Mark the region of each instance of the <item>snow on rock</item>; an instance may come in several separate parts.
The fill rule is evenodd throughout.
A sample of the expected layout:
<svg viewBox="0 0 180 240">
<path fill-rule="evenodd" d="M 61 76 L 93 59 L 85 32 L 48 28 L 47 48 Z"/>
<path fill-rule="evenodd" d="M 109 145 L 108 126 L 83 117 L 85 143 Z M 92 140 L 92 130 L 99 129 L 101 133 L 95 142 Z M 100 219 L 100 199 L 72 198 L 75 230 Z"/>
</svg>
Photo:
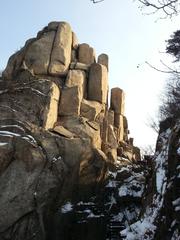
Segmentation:
<svg viewBox="0 0 180 240">
<path fill-rule="evenodd" d="M 121 236 L 126 237 L 127 240 L 141 240 L 145 239 L 147 240 L 151 239 L 152 235 L 155 230 L 155 226 L 152 224 L 151 223 L 148 218 L 142 221 L 138 221 L 133 224 L 129 225 L 131 226 L 125 229 L 126 230 L 121 231 Z"/>
<path fill-rule="evenodd" d="M 158 193 L 162 195 L 164 194 L 165 189 L 167 180 L 166 173 L 166 168 L 165 164 L 166 164 L 168 159 L 169 145 L 169 141 L 171 133 L 171 130 L 169 129 L 167 129 L 165 133 L 163 133 L 160 137 L 163 146 L 161 151 L 156 157 L 156 161 L 155 159 L 156 165 L 156 169 L 155 167 L 156 173 L 156 188 Z"/>
<path fill-rule="evenodd" d="M 173 206 L 177 206 L 180 205 L 180 197 L 178 198 L 172 202 Z"/>
<path fill-rule="evenodd" d="M 96 203 L 92 202 L 87 202 L 79 201 L 81 202 L 77 203 L 78 206 L 85 205 L 86 206 L 90 205 L 94 205 Z"/>
<path fill-rule="evenodd" d="M 86 217 L 89 218 L 97 218 L 104 217 L 104 214 L 97 215 L 92 212 Z"/>
<path fill-rule="evenodd" d="M 61 213 L 67 213 L 72 211 L 73 209 L 73 205 L 69 202 L 68 202 L 62 206 L 61 209 Z"/>
<path fill-rule="evenodd" d="M 119 196 L 122 197 L 127 196 L 138 197 L 142 197 L 144 190 L 144 185 L 141 184 L 137 181 L 133 180 L 133 181 L 126 183 L 128 184 L 123 184 L 119 189 Z"/>
<path fill-rule="evenodd" d="M 9 131 L 2 131 L 1 129 L 0 134 L 0 135 L 5 136 L 9 136 L 10 137 L 14 136 L 18 137 L 22 135 Z"/>
<path fill-rule="evenodd" d="M 171 240 L 180 240 L 180 232 L 177 228 L 174 232 L 172 237 Z"/>
<path fill-rule="evenodd" d="M 180 157 L 180 146 L 177 150 L 177 153 Z"/>
<path fill-rule="evenodd" d="M 132 224 L 122 231 L 121 230 L 121 235 L 127 240 L 145 240 L 143 239 L 149 240 L 154 238 L 154 234 L 156 229 L 155 221 L 157 218 L 160 212 L 163 205 L 164 199 L 165 190 L 167 186 L 166 168 L 166 164 L 168 159 L 168 155 L 170 138 L 172 133 L 170 129 L 169 129 L 159 135 L 159 141 L 161 144 L 161 151 L 157 152 L 156 153 L 154 161 L 155 161 L 156 182 L 156 186 L 157 194 L 153 196 L 152 204 L 146 208 L 143 216 L 136 222 Z M 123 195 L 129 191 L 129 187 L 127 188 L 124 187 L 120 189 L 120 194 Z M 138 192 L 136 193 L 132 193 L 139 196 L 140 196 Z M 134 183 L 131 184 L 134 185 Z"/>
<path fill-rule="evenodd" d="M 109 170 L 108 175 L 113 177 L 115 179 L 117 175 L 117 172 L 114 172 L 110 171 Z"/>
<path fill-rule="evenodd" d="M 116 188 L 117 185 L 116 181 L 114 181 L 110 180 L 106 186 L 108 188 Z"/>
<path fill-rule="evenodd" d="M 0 147 L 3 146 L 7 145 L 9 143 L 5 142 L 0 142 Z"/>
<path fill-rule="evenodd" d="M 119 214 L 113 216 L 113 220 L 116 221 L 121 222 L 123 220 L 124 214 L 121 212 L 117 213 Z"/>
</svg>

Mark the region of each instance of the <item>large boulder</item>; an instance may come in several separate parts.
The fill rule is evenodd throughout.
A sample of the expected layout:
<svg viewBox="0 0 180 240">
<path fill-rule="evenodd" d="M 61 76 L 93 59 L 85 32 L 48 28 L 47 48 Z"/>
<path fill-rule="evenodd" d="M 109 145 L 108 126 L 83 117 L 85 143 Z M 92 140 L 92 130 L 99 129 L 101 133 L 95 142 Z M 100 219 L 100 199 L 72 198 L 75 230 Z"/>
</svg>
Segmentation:
<svg viewBox="0 0 180 240">
<path fill-rule="evenodd" d="M 2 73 L 2 75 L 3 79 L 10 80 L 14 80 L 14 79 L 19 71 L 21 69 L 24 58 L 26 51 L 31 44 L 36 40 L 34 39 L 29 39 L 25 44 L 25 46 L 11 56 L 8 61 L 7 65 L 5 69 Z"/>
<path fill-rule="evenodd" d="M 82 92 L 80 87 L 78 86 L 73 86 L 75 87 L 65 88 L 62 90 L 60 102 L 59 107 L 59 115 L 62 116 L 70 116 L 74 115 L 78 116 L 80 113 L 80 109 L 82 98 Z"/>
<path fill-rule="evenodd" d="M 98 63 L 103 65 L 106 66 L 107 70 L 109 69 L 108 63 L 109 59 L 107 54 L 102 54 L 98 56 Z"/>
<path fill-rule="evenodd" d="M 122 89 L 118 88 L 112 88 L 111 91 L 111 109 L 115 111 L 113 112 L 124 115 L 124 106 L 125 100 L 124 91 Z"/>
<path fill-rule="evenodd" d="M 54 123 L 57 121 L 57 113 L 60 95 L 60 91 L 56 84 L 45 79 L 38 80 L 34 78 L 35 79 L 28 84 L 22 85 L 19 83 L 14 83 L 6 86 L 4 81 L 1 87 L 2 91 L 0 95 L 0 103 L 1 119 L 19 119 L 23 122 L 30 122 L 37 125 L 45 128 L 46 129 L 53 128 Z"/>
<path fill-rule="evenodd" d="M 32 43 L 27 50 L 26 54 L 25 55 L 24 62 L 23 64 L 35 74 L 38 75 L 47 75 L 48 73 L 48 69 L 51 59 L 50 59 L 53 46 L 54 40 L 56 34 L 55 31 L 51 31 L 43 34 L 43 36 Z"/>
<path fill-rule="evenodd" d="M 81 63 L 73 60 L 70 65 L 70 69 L 82 70 L 87 72 L 88 70 L 89 72 L 90 65 L 88 64 Z"/>
<path fill-rule="evenodd" d="M 87 80 L 85 72 L 81 70 L 69 70 L 68 75 L 67 75 L 65 84 L 68 88 L 69 87 L 79 86 L 81 93 L 80 93 L 85 99 L 87 95 Z"/>
<path fill-rule="evenodd" d="M 79 46 L 78 56 L 78 59 L 80 63 L 89 64 L 87 65 L 94 63 L 95 61 L 95 53 L 94 49 L 87 44 L 85 43 L 81 44 Z"/>
<path fill-rule="evenodd" d="M 79 178 L 79 166 L 81 162 L 89 161 L 89 156 L 93 159 L 92 151 L 89 139 L 69 139 L 35 128 L 31 131 L 24 126 L 14 125 L 12 130 L 12 124 L 0 125 L 0 161 L 1 165 L 0 184 L 0 202 L 1 206 L 0 211 L 0 239 L 6 238 L 9 239 L 27 239 L 27 235 L 32 238 L 43 239 L 47 232 L 45 225 L 46 221 L 52 216 L 52 209 L 57 207 L 57 200 L 62 201 L 72 194 L 74 183 Z M 97 172 L 94 172 L 94 179 L 98 178 Z"/>
<path fill-rule="evenodd" d="M 53 47 L 51 54 L 51 59 L 49 67 L 49 73 L 53 75 L 63 75 L 67 73 L 71 59 L 71 55 L 72 39 L 72 32 L 71 28 L 69 24 L 64 22 L 60 22 L 58 28 L 56 35 L 54 40 Z"/>
<path fill-rule="evenodd" d="M 72 38 L 73 40 L 71 28 L 69 24 L 64 22 L 52 22 L 40 32 L 39 32 L 36 38 L 28 40 L 23 48 L 11 57 L 5 70 L 3 73 L 3 77 L 10 80 L 16 77 L 17 73 L 23 69 L 28 70 L 32 73 L 36 75 L 46 75 L 59 76 L 63 76 L 67 73 L 71 60 Z"/>
<path fill-rule="evenodd" d="M 93 121 L 89 121 L 85 118 L 81 117 L 78 117 L 74 115 L 75 116 L 64 116 L 66 117 L 61 116 L 59 120 L 61 121 L 58 123 L 67 129 L 75 135 L 80 138 L 85 138 L 90 140 L 94 148 L 102 149 L 101 148 L 101 142 L 102 142 L 100 133 L 100 129 L 99 124 Z"/>
<path fill-rule="evenodd" d="M 56 84 L 52 83 L 52 85 L 49 94 L 49 103 L 50 104 L 46 105 L 44 112 L 44 123 L 43 127 L 47 130 L 53 128 L 55 123 L 57 122 L 58 114 L 58 110 L 60 95 L 60 91 Z"/>
<path fill-rule="evenodd" d="M 88 89 L 88 99 L 91 100 L 97 101 L 101 103 L 107 103 L 108 85 L 108 79 L 107 68 L 104 66 L 100 64 L 95 63 L 91 65 L 89 74 Z"/>
<path fill-rule="evenodd" d="M 86 118 L 90 121 L 94 121 L 99 113 L 102 111 L 102 104 L 101 104 L 98 102 L 94 101 L 90 101 L 83 99 L 81 105 L 80 113 L 81 115 L 82 116 Z"/>
<path fill-rule="evenodd" d="M 107 167 L 107 156 L 99 149 L 94 149 L 93 152 L 93 164 L 89 164 L 89 162 L 85 161 L 81 161 L 80 170 L 80 175 L 81 175 L 79 184 L 81 185 L 85 185 L 85 187 L 86 187 L 91 184 L 92 184 L 92 180 L 95 183 L 100 181 L 100 180 L 104 178 L 104 175 L 106 171 Z M 99 174 L 100 178 L 97 178 L 97 171 Z M 88 161 L 92 161 L 92 157 L 88 159 L 90 160 Z"/>
</svg>

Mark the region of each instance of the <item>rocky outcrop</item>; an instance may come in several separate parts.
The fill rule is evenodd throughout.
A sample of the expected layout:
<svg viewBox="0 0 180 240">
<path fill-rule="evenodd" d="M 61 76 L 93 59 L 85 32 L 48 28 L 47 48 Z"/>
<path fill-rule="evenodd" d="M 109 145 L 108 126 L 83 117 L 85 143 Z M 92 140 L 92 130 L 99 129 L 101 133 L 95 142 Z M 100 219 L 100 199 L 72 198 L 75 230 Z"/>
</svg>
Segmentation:
<svg viewBox="0 0 180 240">
<path fill-rule="evenodd" d="M 0 80 L 0 191 L 0 239 L 40 239 L 47 239 L 49 232 L 49 226 L 54 219 L 59 206 L 69 199 L 73 199 L 79 188 L 84 196 L 91 194 L 98 188 L 107 177 L 108 167 L 116 164 L 117 156 L 123 161 L 125 156 L 131 163 L 140 159 L 140 154 L 135 154 L 135 148 L 128 138 L 128 124 L 124 114 L 124 92 L 118 88 L 113 89 L 111 95 L 111 107 L 108 106 L 108 56 L 104 54 L 100 55 L 96 64 L 94 49 L 87 44 L 78 44 L 77 38 L 68 23 L 62 22 L 52 22 L 38 33 L 36 38 L 27 41 L 24 47 L 10 58 Z"/>
<path fill-rule="evenodd" d="M 114 87 L 111 91 L 111 98 L 110 109 L 107 104 L 108 96 L 108 56 L 102 53 L 98 58 L 98 63 L 96 63 L 95 53 L 94 49 L 87 44 L 79 44 L 76 35 L 72 31 L 68 23 L 62 22 L 51 22 L 43 30 L 38 33 L 36 38 L 27 41 L 25 45 L 21 50 L 11 57 L 3 74 L 3 79 L 8 84 L 7 88 L 3 87 L 3 97 L 10 94 L 8 88 L 14 88 L 23 100 L 19 99 L 23 108 L 26 113 L 26 119 L 30 122 L 46 129 L 52 129 L 59 124 L 64 127 L 66 126 L 71 132 L 72 128 L 74 136 L 80 136 L 80 129 L 90 127 L 92 132 L 97 136 L 97 129 L 101 129 L 98 132 L 101 143 L 100 149 L 106 154 L 110 152 L 114 152 L 114 162 L 118 153 L 119 146 L 124 152 L 126 148 L 120 147 L 126 145 L 133 153 L 133 147 L 128 138 L 128 124 L 124 112 L 125 99 L 123 90 Z M 30 98 L 35 97 L 38 103 L 40 98 L 42 102 L 47 94 L 49 97 L 49 102 L 32 105 Z M 29 97 L 24 98 L 24 91 L 30 91 Z M 133 161 L 139 159 L 140 155 L 129 158 Z M 70 117 L 76 117 L 77 121 L 69 121 Z M 90 122 L 95 121 L 97 127 L 94 128 Z M 81 123 L 81 128 L 75 126 L 79 126 L 78 119 Z M 29 110 L 34 113 L 28 116 Z M 110 142 L 113 135 L 113 140 L 116 144 Z M 86 135 L 90 134 L 85 129 Z M 52 84 L 52 87 L 48 86 Z"/>
<path fill-rule="evenodd" d="M 94 239 L 103 240 L 107 239 L 148 240 L 179 240 L 179 222 L 180 200 L 179 195 L 180 125 L 179 120 L 167 119 L 161 123 L 155 156 L 146 156 L 145 161 L 140 161 L 140 150 L 133 145 L 133 138 L 129 138 L 128 120 L 125 115 L 125 95 L 123 90 L 119 88 L 111 89 L 110 106 L 108 106 L 108 58 L 107 54 L 101 54 L 96 63 L 95 50 L 87 44 L 79 44 L 76 36 L 67 22 L 51 22 L 32 39 L 28 40 L 22 49 L 10 57 L 6 68 L 0 78 L 0 240 L 31 240 L 55 240 L 60 238 L 66 240 L 75 239 L 84 240 Z"/>
<path fill-rule="evenodd" d="M 167 119 L 160 124 L 160 131 L 157 142 L 155 156 L 152 158 L 147 158 L 148 161 L 151 161 L 152 173 L 151 177 L 147 183 L 147 189 L 143 201 L 143 206 L 140 215 L 137 220 L 130 224 L 123 230 L 121 232 L 121 236 L 126 239 L 139 239 L 158 240 L 163 239 L 172 240 L 179 239 L 180 233 L 179 229 L 180 225 L 180 220 L 179 216 L 180 208 L 180 200 L 179 195 L 180 183 L 179 179 L 180 175 L 179 159 L 180 159 L 179 137 L 180 129 L 179 120 L 175 121 L 172 119 Z"/>
</svg>

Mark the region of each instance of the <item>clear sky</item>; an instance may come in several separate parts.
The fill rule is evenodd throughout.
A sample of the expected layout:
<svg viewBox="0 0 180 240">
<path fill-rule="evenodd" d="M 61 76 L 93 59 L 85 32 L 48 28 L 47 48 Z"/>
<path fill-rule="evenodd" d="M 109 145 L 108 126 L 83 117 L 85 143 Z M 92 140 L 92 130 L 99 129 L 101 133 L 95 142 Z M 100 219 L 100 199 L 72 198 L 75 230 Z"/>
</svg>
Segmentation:
<svg viewBox="0 0 180 240">
<path fill-rule="evenodd" d="M 76 32 L 80 43 L 86 42 L 95 48 L 97 55 L 101 53 L 108 53 L 110 60 L 109 83 L 111 88 L 116 86 L 124 89 L 126 96 L 126 114 L 128 118 L 131 136 L 135 138 L 135 144 L 141 146 L 155 143 L 156 136 L 147 125 L 149 117 L 155 117 L 157 113 L 159 98 L 164 82 L 169 76 L 155 71 L 146 65 L 145 60 L 158 67 L 162 68 L 159 63 L 160 58 L 167 62 L 169 60 L 166 54 L 162 53 L 165 48 L 165 42 L 174 31 L 180 28 L 180 16 L 172 20 L 161 20 L 157 21 L 158 15 L 146 16 L 143 15 L 138 8 L 138 4 L 130 0 L 106 0 L 99 4 L 94 4 L 89 0 L 32 0 L 28 1 L 22 0 L 7 0 L 1 2 L 0 27 L 1 25 L 0 50 L 0 69 L 4 68 L 10 55 L 23 46 L 26 40 L 37 35 L 35 34 L 51 21 L 66 21 L 70 23 L 74 32 Z"/>
</svg>

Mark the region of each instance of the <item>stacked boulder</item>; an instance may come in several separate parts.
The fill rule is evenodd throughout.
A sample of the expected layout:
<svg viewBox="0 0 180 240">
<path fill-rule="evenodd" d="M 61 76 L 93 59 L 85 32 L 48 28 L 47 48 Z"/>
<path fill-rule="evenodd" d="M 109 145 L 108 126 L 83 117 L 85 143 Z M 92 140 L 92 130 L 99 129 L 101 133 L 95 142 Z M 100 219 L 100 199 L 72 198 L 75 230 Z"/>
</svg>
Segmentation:
<svg viewBox="0 0 180 240">
<path fill-rule="evenodd" d="M 128 127 L 127 120 L 124 115 L 124 92 L 118 88 L 112 89 L 110 109 L 108 105 L 108 58 L 107 54 L 101 54 L 96 63 L 95 50 L 87 44 L 79 44 L 76 36 L 72 31 L 70 25 L 64 22 L 52 22 L 38 33 L 36 38 L 28 40 L 23 48 L 10 57 L 6 68 L 0 78 L 0 203 L 0 239 L 34 239 L 38 240 L 45 239 L 55 218 L 58 207 L 68 200 L 73 198 L 79 192 L 82 196 L 94 193 L 97 188 L 102 185 L 107 178 L 109 166 L 115 166 L 116 160 L 121 161 L 132 162 L 139 159 L 138 153 L 132 143 L 132 139 L 128 139 Z"/>
<path fill-rule="evenodd" d="M 117 155 L 121 157 L 126 156 L 131 162 L 140 159 L 139 149 L 134 147 L 132 139 L 128 140 L 128 123 L 124 113 L 125 98 L 123 90 L 114 87 L 111 91 L 111 96 L 110 109 L 108 106 L 108 56 L 105 54 L 101 54 L 96 62 L 95 50 L 87 44 L 79 44 L 76 36 L 68 23 L 62 22 L 51 22 L 43 30 L 38 33 L 36 38 L 28 40 L 23 48 L 11 57 L 3 74 L 3 79 L 12 86 L 12 82 L 19 82 L 23 86 L 27 86 L 33 88 L 35 92 L 43 97 L 47 96 L 48 100 L 44 106 L 41 101 L 37 100 L 37 104 L 33 107 L 35 114 L 27 118 L 33 123 L 68 138 L 89 138 L 95 148 L 103 151 L 111 162 L 116 161 Z M 29 103 L 32 96 L 28 96 L 26 105 L 32 108 Z"/>
</svg>

